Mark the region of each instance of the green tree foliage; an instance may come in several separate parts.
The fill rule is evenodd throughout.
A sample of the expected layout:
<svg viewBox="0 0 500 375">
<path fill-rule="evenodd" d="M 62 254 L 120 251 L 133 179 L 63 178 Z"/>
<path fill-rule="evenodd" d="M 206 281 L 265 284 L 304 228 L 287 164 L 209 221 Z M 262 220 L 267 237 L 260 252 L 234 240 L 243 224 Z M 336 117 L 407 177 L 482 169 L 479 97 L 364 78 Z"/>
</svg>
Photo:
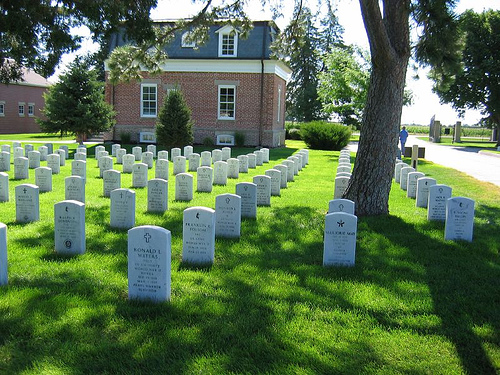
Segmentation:
<svg viewBox="0 0 500 375">
<path fill-rule="evenodd" d="M 352 125 L 359 129 L 361 126 L 362 116 L 366 101 L 366 96 L 369 84 L 370 72 L 369 63 L 359 49 L 352 47 L 337 47 L 323 57 L 325 66 L 325 70 L 319 74 L 319 83 L 318 94 L 323 106 L 323 111 L 331 115 L 335 113 L 345 125 Z"/>
<path fill-rule="evenodd" d="M 180 90 L 172 90 L 165 98 L 164 103 L 160 111 L 158 123 L 156 125 L 156 136 L 158 144 L 169 149 L 175 147 L 182 147 L 193 143 L 193 137 L 191 113 Z"/>
<path fill-rule="evenodd" d="M 324 122 L 326 121 L 314 121 L 303 124 L 300 129 L 301 137 L 310 149 L 333 150 L 338 151 L 345 147 L 349 142 L 351 134 L 350 128 L 339 124 Z"/>
<path fill-rule="evenodd" d="M 154 34 L 149 17 L 150 9 L 158 4 L 156 0 L 117 1 L 113 0 L 51 1 L 40 1 L 18 0 L 14 1 L 1 1 L 0 6 L 0 83 L 6 83 L 22 80 L 21 66 L 33 69 L 38 73 L 45 77 L 52 75 L 61 58 L 62 54 L 79 49 L 81 39 L 71 33 L 71 28 L 86 25 L 92 33 L 94 41 L 104 44 L 111 34 L 117 31 L 119 27 L 130 37 L 139 42 L 153 38 Z"/>
<path fill-rule="evenodd" d="M 463 44 L 461 51 L 461 68 L 444 76 L 431 69 L 431 76 L 435 81 L 434 89 L 440 98 L 441 102 L 449 103 L 462 114 L 468 109 L 475 109 L 482 110 L 482 114 L 486 117 L 481 121 L 490 127 L 497 127 L 500 132 L 500 11 L 491 10 L 478 14 L 468 11 L 461 15 L 459 23 Z"/>
<path fill-rule="evenodd" d="M 44 132 L 63 135 L 74 134 L 81 140 L 84 135 L 89 136 L 93 134 L 109 130 L 115 123 L 114 118 L 115 114 L 111 106 L 105 100 L 103 83 L 98 81 L 96 72 L 90 69 L 87 63 L 80 59 L 76 59 L 69 67 L 68 71 L 60 76 L 60 81 L 49 88 L 45 96 L 45 106 L 42 111 L 46 118 L 37 118 L 37 121 Z"/>
</svg>

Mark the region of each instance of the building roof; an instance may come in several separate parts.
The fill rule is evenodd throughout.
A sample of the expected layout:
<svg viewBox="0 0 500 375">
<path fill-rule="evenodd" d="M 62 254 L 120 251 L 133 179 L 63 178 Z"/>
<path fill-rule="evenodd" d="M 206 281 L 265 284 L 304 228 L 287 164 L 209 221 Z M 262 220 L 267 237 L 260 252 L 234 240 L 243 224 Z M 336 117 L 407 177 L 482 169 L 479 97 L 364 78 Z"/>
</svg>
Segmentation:
<svg viewBox="0 0 500 375">
<path fill-rule="evenodd" d="M 32 70 L 23 67 L 22 69 L 23 75 L 23 81 L 15 82 L 11 84 L 13 84 L 30 86 L 43 87 L 49 87 L 51 84 L 48 80 L 43 77 Z"/>
</svg>

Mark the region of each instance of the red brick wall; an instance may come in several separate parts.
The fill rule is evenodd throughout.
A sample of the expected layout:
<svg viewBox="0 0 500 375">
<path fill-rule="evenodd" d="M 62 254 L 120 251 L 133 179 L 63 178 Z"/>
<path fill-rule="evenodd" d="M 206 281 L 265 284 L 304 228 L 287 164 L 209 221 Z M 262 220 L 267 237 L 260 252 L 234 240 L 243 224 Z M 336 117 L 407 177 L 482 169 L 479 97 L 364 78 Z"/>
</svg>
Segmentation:
<svg viewBox="0 0 500 375">
<path fill-rule="evenodd" d="M 0 133 L 4 134 L 23 133 L 35 133 L 40 132 L 40 127 L 35 121 L 35 117 L 41 117 L 42 115 L 40 110 L 43 109 L 45 103 L 42 94 L 47 90 L 46 88 L 12 84 L 8 85 L 0 84 L 0 102 L 4 102 L 5 115 L 0 117 Z M 28 103 L 34 103 L 34 116 L 28 116 Z M 24 116 L 19 116 L 18 108 L 19 102 L 24 102 Z"/>
<path fill-rule="evenodd" d="M 237 132 L 245 133 L 245 144 L 250 145 L 259 145 L 259 127 L 262 116 L 263 129 L 262 136 L 262 144 L 266 146 L 277 146 L 276 137 L 280 140 L 283 132 L 283 146 L 284 138 L 283 121 L 277 122 L 277 102 L 278 84 L 282 84 L 282 110 L 281 121 L 284 116 L 284 98 L 286 85 L 284 80 L 272 74 L 264 74 L 264 99 L 262 103 L 263 109 L 261 117 L 261 75 L 252 73 L 214 73 L 168 72 L 158 77 L 145 77 L 146 83 L 158 83 L 158 114 L 163 103 L 165 95 L 164 85 L 179 85 L 188 105 L 191 109 L 194 126 L 195 143 L 202 143 L 205 138 L 209 137 L 215 141 L 217 134 L 233 134 Z M 106 88 L 107 100 L 115 106 L 117 124 L 114 130 L 106 137 L 118 140 L 120 132 L 130 132 L 133 140 L 138 140 L 138 132 L 143 131 L 152 131 L 157 120 L 153 118 L 140 118 L 140 92 L 141 82 L 133 82 L 112 87 L 108 84 Z M 218 84 L 228 84 L 236 81 L 236 99 L 235 120 L 221 120 L 217 119 L 218 97 Z"/>
</svg>

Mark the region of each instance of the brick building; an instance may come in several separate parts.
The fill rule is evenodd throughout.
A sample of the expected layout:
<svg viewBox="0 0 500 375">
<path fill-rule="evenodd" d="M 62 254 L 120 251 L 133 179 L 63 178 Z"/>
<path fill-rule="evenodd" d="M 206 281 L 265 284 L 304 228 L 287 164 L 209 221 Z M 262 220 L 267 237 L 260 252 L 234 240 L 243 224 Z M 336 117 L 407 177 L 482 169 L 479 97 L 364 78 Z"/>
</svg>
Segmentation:
<svg viewBox="0 0 500 375">
<path fill-rule="evenodd" d="M 44 106 L 45 102 L 43 96 L 50 84 L 45 78 L 30 70 L 24 68 L 23 73 L 24 81 L 8 84 L 0 84 L 0 134 L 31 133 L 35 133 L 40 132 L 40 128 L 34 118 L 42 115 L 40 111 Z"/>
<path fill-rule="evenodd" d="M 200 46 L 185 42 L 184 37 L 187 32 L 179 33 L 166 49 L 169 59 L 163 67 L 163 73 L 159 76 L 151 76 L 144 72 L 142 81 L 112 85 L 107 81 L 106 88 L 107 100 L 112 104 L 117 113 L 117 123 L 113 130 L 105 135 L 106 139 L 120 140 L 120 134 L 130 133 L 132 141 L 139 141 L 149 132 L 154 132 L 155 123 L 166 94 L 169 90 L 177 88 L 181 90 L 192 112 L 194 136 L 194 143 L 203 143 L 206 138 L 212 139 L 215 144 L 223 145 L 232 143 L 236 132 L 244 133 L 246 145 L 259 145 L 273 147 L 284 145 L 285 135 L 284 124 L 286 83 L 292 71 L 283 63 L 271 58 L 270 45 L 277 32 L 276 26 L 270 21 L 256 21 L 248 37 L 244 39 L 240 37 L 238 31 L 229 26 L 214 25 L 210 29 L 208 42 Z M 126 43 L 119 35 L 115 35 L 111 42 L 111 49 Z"/>
</svg>

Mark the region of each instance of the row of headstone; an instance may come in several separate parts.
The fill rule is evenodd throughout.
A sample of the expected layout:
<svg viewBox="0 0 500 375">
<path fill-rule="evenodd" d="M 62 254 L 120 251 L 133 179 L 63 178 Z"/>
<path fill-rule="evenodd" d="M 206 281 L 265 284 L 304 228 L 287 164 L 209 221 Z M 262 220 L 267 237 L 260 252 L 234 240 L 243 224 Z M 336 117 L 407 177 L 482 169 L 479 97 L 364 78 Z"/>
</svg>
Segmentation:
<svg viewBox="0 0 500 375">
<path fill-rule="evenodd" d="M 341 199 L 348 187 L 350 181 L 351 175 L 351 168 L 350 151 L 344 149 L 340 151 L 334 185 L 334 199 Z"/>
<path fill-rule="evenodd" d="M 442 184 L 437 184 L 437 180 L 425 176 L 425 174 L 417 171 L 400 160 L 396 160 L 394 175 L 395 181 L 400 184 L 401 189 L 406 190 L 407 197 L 415 199 L 417 207 L 427 208 L 427 219 L 430 221 L 445 221 L 445 240 L 461 240 L 472 241 L 473 233 L 474 211 L 474 201 L 468 198 L 462 197 L 452 197 L 452 187 Z"/>
</svg>

